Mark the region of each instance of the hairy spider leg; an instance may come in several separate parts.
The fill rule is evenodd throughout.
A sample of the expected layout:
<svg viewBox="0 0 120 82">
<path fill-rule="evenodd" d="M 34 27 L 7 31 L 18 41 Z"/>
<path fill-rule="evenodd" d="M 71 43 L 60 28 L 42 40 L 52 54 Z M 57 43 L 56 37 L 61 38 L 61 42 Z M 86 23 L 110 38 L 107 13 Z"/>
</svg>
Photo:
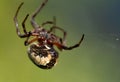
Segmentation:
<svg viewBox="0 0 120 82">
<path fill-rule="evenodd" d="M 22 25 L 24 33 L 25 34 L 21 34 L 19 27 L 18 20 L 17 19 L 18 13 L 20 9 L 24 3 L 22 2 L 19 6 L 16 12 L 14 17 L 14 21 L 16 28 L 17 35 L 21 38 L 24 38 L 29 36 L 31 34 L 27 33 L 25 26 L 25 24 L 24 24 L 27 19 L 29 15 L 28 13 L 23 21 Z"/>
<path fill-rule="evenodd" d="M 38 40 L 38 37 L 32 38 L 34 39 L 29 40 L 30 36 L 29 38 L 28 36 L 24 43 L 25 46 L 27 46 L 32 43 Z"/>
<path fill-rule="evenodd" d="M 25 23 L 29 15 L 28 13 L 22 23 L 23 31 L 26 35 L 28 32 L 27 33 Z"/>
<path fill-rule="evenodd" d="M 47 21 L 42 23 L 42 27 L 43 27 L 48 24 L 53 24 L 53 21 Z"/>
<path fill-rule="evenodd" d="M 79 43 L 76 44 L 72 46 L 68 47 L 66 45 L 66 40 L 67 32 L 63 29 L 59 27 L 56 26 L 56 17 L 54 15 L 53 19 L 53 23 L 52 21 L 47 21 L 43 23 L 42 22 L 42 26 L 46 25 L 47 24 L 52 24 L 54 25 L 50 28 L 49 32 L 51 32 L 55 33 L 55 29 L 61 30 L 63 33 L 63 38 L 60 38 L 60 40 L 62 44 L 62 45 L 58 43 L 55 43 L 58 47 L 62 49 L 62 48 L 66 50 L 70 50 L 74 48 L 79 47 L 84 38 L 84 34 L 83 34 L 81 39 L 80 39 Z"/>
<path fill-rule="evenodd" d="M 80 45 L 84 38 L 84 34 L 83 34 L 81 39 L 80 39 L 79 43 L 78 43 L 74 45 L 69 47 L 58 43 L 54 43 L 55 45 L 62 49 L 66 50 L 70 50 L 80 46 Z"/>
<path fill-rule="evenodd" d="M 41 10 L 45 5 L 46 4 L 48 0 L 44 0 L 44 1 L 38 9 L 32 14 L 31 19 L 31 24 L 36 30 L 40 27 L 37 23 L 37 21 L 36 23 L 34 19 Z"/>
<path fill-rule="evenodd" d="M 55 26 L 54 26 L 50 28 L 50 32 L 55 31 L 53 30 L 57 29 L 63 32 L 63 38 L 61 39 L 62 41 L 62 45 L 66 45 L 66 41 L 65 43 L 66 39 L 67 32 L 63 29 L 62 28 Z"/>
<path fill-rule="evenodd" d="M 53 25 L 50 29 L 50 32 L 53 32 L 55 35 L 55 29 L 57 29 L 63 32 L 63 38 L 62 39 L 60 38 L 61 39 L 61 43 L 64 45 L 66 45 L 66 40 L 67 32 L 63 29 L 57 26 L 56 25 L 56 17 L 54 15 L 53 20 Z"/>
<path fill-rule="evenodd" d="M 25 42 L 24 43 L 25 47 L 26 46 L 33 42 L 37 40 L 39 38 L 36 37 L 29 41 L 28 41 L 31 35 L 32 36 L 37 36 L 39 34 L 33 33 L 30 32 L 32 31 L 27 32 L 26 29 L 25 23 L 29 15 L 30 14 L 27 14 L 22 23 L 23 30 L 24 34 L 21 34 L 19 27 L 17 18 L 18 14 L 18 13 L 20 9 L 24 3 L 22 2 L 19 6 L 16 12 L 14 17 L 14 21 L 16 28 L 17 35 L 21 38 L 26 38 Z"/>
<path fill-rule="evenodd" d="M 54 15 L 53 20 L 54 21 L 47 21 L 43 23 L 42 22 L 42 26 L 49 24 L 53 24 L 54 25 L 50 28 L 49 33 L 53 32 L 55 35 L 55 29 L 57 29 L 63 32 L 63 38 L 60 38 L 61 43 L 64 45 L 67 43 L 65 43 L 66 39 L 66 36 L 67 34 L 65 30 L 61 28 L 56 26 L 56 17 Z"/>
<path fill-rule="evenodd" d="M 47 21 L 42 23 L 42 27 L 43 27 L 48 24 L 53 24 L 51 25 L 56 26 L 56 19 L 54 15 L 53 20 L 54 21 Z"/>
</svg>

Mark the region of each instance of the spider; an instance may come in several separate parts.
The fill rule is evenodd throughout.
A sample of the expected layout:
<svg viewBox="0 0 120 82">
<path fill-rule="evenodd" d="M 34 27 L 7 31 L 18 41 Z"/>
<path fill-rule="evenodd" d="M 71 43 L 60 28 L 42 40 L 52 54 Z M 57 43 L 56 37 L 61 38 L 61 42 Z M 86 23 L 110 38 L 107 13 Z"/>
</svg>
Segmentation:
<svg viewBox="0 0 120 82">
<path fill-rule="evenodd" d="M 31 16 L 30 22 L 33 28 L 33 30 L 28 32 L 27 32 L 26 28 L 25 23 L 29 15 L 30 14 L 27 14 L 22 23 L 23 33 L 24 31 L 23 35 L 20 31 L 17 18 L 18 14 L 20 9 L 23 4 L 23 2 L 20 4 L 16 12 L 14 17 L 14 21 L 16 29 L 17 35 L 21 38 L 26 38 L 25 42 L 24 43 L 25 47 L 26 46 L 30 45 L 27 52 L 28 54 L 28 56 L 33 63 L 37 66 L 43 69 L 51 69 L 57 62 L 57 61 L 59 54 L 55 49 L 54 46 L 56 46 L 60 51 L 65 50 L 70 50 L 74 48 L 79 47 L 79 46 L 83 40 L 84 39 L 84 35 L 83 33 L 82 37 L 78 43 L 74 45 L 69 47 L 67 46 L 66 45 L 66 35 L 67 35 L 66 31 L 63 31 L 65 30 L 57 26 L 56 25 L 56 19 L 57 18 L 53 17 L 53 21 L 47 21 L 42 23 L 41 26 L 37 24 L 38 23 L 34 21 L 36 20 L 34 20 L 37 15 L 45 5 L 46 4 L 48 0 L 44 0 L 44 1 L 36 10 Z M 63 37 L 59 37 L 55 35 L 55 30 L 59 30 L 63 33 Z M 48 24 L 52 25 L 50 29 L 48 30 L 44 29 L 43 27 Z M 32 39 L 29 38 L 32 36 Z"/>
</svg>

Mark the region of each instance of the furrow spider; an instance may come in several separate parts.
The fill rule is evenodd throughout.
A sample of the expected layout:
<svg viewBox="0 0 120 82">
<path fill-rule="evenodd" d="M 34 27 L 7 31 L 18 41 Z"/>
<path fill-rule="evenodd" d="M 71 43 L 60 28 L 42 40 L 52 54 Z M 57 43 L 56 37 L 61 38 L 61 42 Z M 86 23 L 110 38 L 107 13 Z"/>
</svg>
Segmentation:
<svg viewBox="0 0 120 82">
<path fill-rule="evenodd" d="M 30 45 L 28 49 L 28 55 L 32 62 L 39 67 L 43 69 L 51 69 L 56 63 L 59 55 L 57 51 L 54 48 L 55 45 L 60 51 L 64 49 L 65 50 L 70 50 L 74 48 L 79 47 L 84 38 L 84 34 L 83 33 L 82 37 L 78 43 L 74 45 L 69 47 L 67 46 L 66 45 L 66 35 L 67 35 L 66 31 L 63 31 L 65 30 L 57 26 L 56 25 L 56 19 L 57 18 L 53 17 L 53 21 L 47 21 L 43 23 L 39 26 L 35 20 L 34 20 L 37 15 L 46 4 L 48 1 L 49 0 L 44 0 L 44 1 L 36 10 L 31 16 L 31 18 L 30 22 L 32 26 L 34 29 L 31 31 L 27 32 L 26 29 L 25 23 L 29 15 L 30 14 L 27 14 L 22 23 L 23 33 L 24 31 L 23 35 L 20 31 L 18 24 L 17 16 L 18 16 L 19 11 L 23 4 L 23 2 L 20 4 L 16 12 L 14 17 L 14 21 L 16 28 L 17 35 L 21 38 L 26 38 L 25 42 L 24 43 L 25 47 L 26 46 Z M 63 33 L 63 37 L 59 37 L 55 35 L 55 30 L 59 30 Z M 44 29 L 43 27 L 48 24 L 52 25 L 49 30 Z M 33 36 L 33 37 L 30 41 L 30 37 Z"/>
</svg>

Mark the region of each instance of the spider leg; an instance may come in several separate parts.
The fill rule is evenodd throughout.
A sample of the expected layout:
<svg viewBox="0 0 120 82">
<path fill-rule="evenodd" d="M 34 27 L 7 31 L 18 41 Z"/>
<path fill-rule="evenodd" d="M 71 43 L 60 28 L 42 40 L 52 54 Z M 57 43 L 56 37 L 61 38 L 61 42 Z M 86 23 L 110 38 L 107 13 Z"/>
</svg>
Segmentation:
<svg viewBox="0 0 120 82">
<path fill-rule="evenodd" d="M 80 42 L 74 45 L 69 47 L 64 45 L 58 44 L 56 42 L 56 44 L 60 49 L 69 50 L 73 49 L 80 46 L 80 45 L 84 38 L 84 34 L 83 33 L 81 40 L 79 41 Z"/>
<path fill-rule="evenodd" d="M 36 37 L 31 40 L 30 41 L 28 36 L 24 43 L 25 46 L 27 46 L 37 40 L 39 39 Z"/>
<path fill-rule="evenodd" d="M 84 34 L 83 33 L 81 40 L 79 41 L 80 42 L 74 45 L 69 47 L 65 46 L 62 46 L 62 48 L 66 50 L 70 50 L 74 48 L 79 47 L 84 38 Z"/>
<path fill-rule="evenodd" d="M 37 35 L 38 36 L 40 35 L 36 33 L 32 33 L 35 31 L 31 32 L 30 30 L 29 35 L 26 39 L 24 43 L 25 46 L 27 46 L 35 41 L 39 40 L 38 39 Z M 34 38 L 30 40 L 29 41 L 30 36 L 35 36 L 35 38 Z"/>
<path fill-rule="evenodd" d="M 54 15 L 53 20 L 54 21 L 47 21 L 43 23 L 42 22 L 42 27 L 43 27 L 48 24 L 53 24 L 52 28 L 54 26 L 56 26 L 56 17 Z M 52 30 L 53 33 L 55 33 L 55 30 Z M 50 31 L 49 30 L 49 32 L 50 32 Z"/>
<path fill-rule="evenodd" d="M 44 0 L 44 1 L 38 9 L 32 14 L 31 19 L 31 25 L 36 29 L 38 29 L 40 26 L 36 23 L 34 19 L 41 10 L 45 5 L 46 4 L 48 0 Z"/>
<path fill-rule="evenodd" d="M 27 14 L 23 22 L 23 29 L 25 34 L 21 34 L 19 27 L 18 20 L 17 19 L 18 13 L 23 4 L 23 1 L 19 6 L 16 12 L 14 17 L 14 21 L 16 28 L 17 35 L 21 38 L 24 38 L 28 36 L 27 32 L 26 31 L 24 23 L 26 20 L 28 16 Z"/>
<path fill-rule="evenodd" d="M 53 26 L 50 30 L 50 32 L 55 31 L 55 29 L 57 29 L 63 32 L 63 38 L 60 39 L 63 45 L 67 44 L 66 43 L 66 38 L 67 32 L 63 29 L 59 27 L 55 26 Z"/>
<path fill-rule="evenodd" d="M 53 24 L 53 21 L 47 21 L 42 23 L 42 27 L 43 27 L 47 24 Z"/>
<path fill-rule="evenodd" d="M 66 36 L 67 35 L 66 31 L 63 31 L 65 30 L 61 28 L 56 26 L 56 17 L 54 15 L 53 20 L 54 21 L 47 21 L 43 23 L 42 22 L 42 26 L 46 25 L 47 24 L 53 24 L 53 25 L 48 32 L 51 33 L 49 32 L 53 32 L 55 35 L 55 29 L 57 29 L 63 32 L 63 38 L 60 38 L 61 43 L 64 44 L 65 44 Z"/>
<path fill-rule="evenodd" d="M 22 23 L 23 31 L 27 36 L 27 33 L 25 23 L 29 15 L 28 13 Z"/>
<path fill-rule="evenodd" d="M 54 15 L 53 20 L 53 27 L 56 26 L 56 17 Z M 52 30 L 55 35 L 55 29 L 52 29 Z"/>
</svg>

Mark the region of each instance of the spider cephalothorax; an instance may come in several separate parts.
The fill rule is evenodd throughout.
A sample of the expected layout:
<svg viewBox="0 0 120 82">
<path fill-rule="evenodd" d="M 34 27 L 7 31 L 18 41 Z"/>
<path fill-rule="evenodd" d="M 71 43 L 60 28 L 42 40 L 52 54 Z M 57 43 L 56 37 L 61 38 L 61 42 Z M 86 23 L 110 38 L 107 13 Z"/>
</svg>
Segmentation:
<svg viewBox="0 0 120 82">
<path fill-rule="evenodd" d="M 39 67 L 43 69 L 49 69 L 51 68 L 56 64 L 58 57 L 59 54 L 58 53 L 54 48 L 55 45 L 59 50 L 65 49 L 63 50 L 70 50 L 74 48 L 79 47 L 79 46 L 83 40 L 84 38 L 84 33 L 82 36 L 81 40 L 76 44 L 72 46 L 68 47 L 67 47 L 65 43 L 66 37 L 66 33 L 67 35 L 66 31 L 65 31 L 61 28 L 57 26 L 56 25 L 56 19 L 54 16 L 53 21 L 49 21 L 43 22 L 41 26 L 40 26 L 36 23 L 34 19 L 36 16 L 41 10 L 47 2 L 49 0 L 44 0 L 44 1 L 36 11 L 32 14 L 31 19 L 30 21 L 32 26 L 34 29 L 31 31 L 27 32 L 26 30 L 25 23 L 29 15 L 28 13 L 22 23 L 23 30 L 24 34 L 21 34 L 20 29 L 19 31 L 18 21 L 17 19 L 18 13 L 20 9 L 23 4 L 23 3 L 20 4 L 18 8 L 14 17 L 14 20 L 16 28 L 17 35 L 21 38 L 26 38 L 25 43 L 24 41 L 25 46 L 26 46 L 30 45 L 28 49 L 28 55 L 32 62 Z M 59 31 L 63 32 L 63 37 L 60 37 L 56 36 L 55 31 L 56 30 L 61 30 Z M 47 30 L 43 28 L 43 27 L 48 24 L 50 24 L 53 26 L 49 28 L 51 29 L 49 30 Z M 29 40 L 32 35 L 34 37 L 30 40 Z"/>
</svg>

